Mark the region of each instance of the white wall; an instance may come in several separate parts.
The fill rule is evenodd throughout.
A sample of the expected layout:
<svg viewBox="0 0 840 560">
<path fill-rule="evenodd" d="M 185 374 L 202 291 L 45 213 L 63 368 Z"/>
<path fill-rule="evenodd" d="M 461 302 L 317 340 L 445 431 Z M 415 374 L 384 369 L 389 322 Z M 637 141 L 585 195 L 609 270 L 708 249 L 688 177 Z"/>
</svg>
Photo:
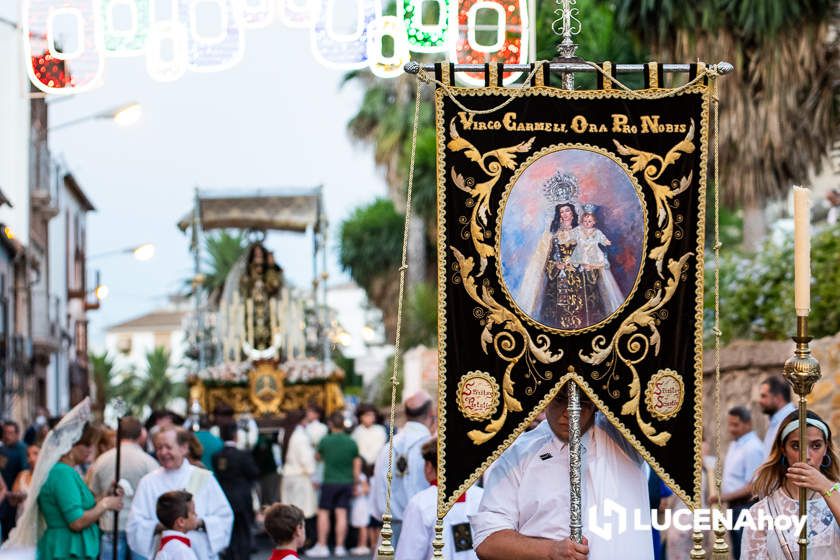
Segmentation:
<svg viewBox="0 0 840 560">
<path fill-rule="evenodd" d="M 27 95 L 29 82 L 24 69 L 21 48 L 20 31 L 0 22 L 0 189 L 13 204 L 14 208 L 3 206 L 0 210 L 0 221 L 10 227 L 19 241 L 24 245 L 28 244 L 29 220 L 29 186 L 28 182 L 29 164 L 29 123 L 30 119 L 29 100 Z"/>
</svg>

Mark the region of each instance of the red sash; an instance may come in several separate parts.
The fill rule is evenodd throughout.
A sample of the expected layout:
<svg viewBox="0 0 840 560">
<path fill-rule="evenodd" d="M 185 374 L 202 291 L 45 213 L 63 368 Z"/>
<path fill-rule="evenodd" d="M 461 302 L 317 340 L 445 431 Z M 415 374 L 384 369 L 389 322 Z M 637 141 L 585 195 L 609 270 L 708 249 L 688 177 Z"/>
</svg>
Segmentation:
<svg viewBox="0 0 840 560">
<path fill-rule="evenodd" d="M 165 545 L 169 542 L 175 540 L 182 542 L 189 547 L 191 544 L 189 539 L 185 537 L 176 535 L 169 535 L 162 538 L 160 544 L 159 550 L 162 550 Z"/>
<path fill-rule="evenodd" d="M 299 559 L 295 550 L 287 549 L 274 549 L 271 556 L 268 560 L 282 560 L 287 558 L 292 559 Z"/>
</svg>

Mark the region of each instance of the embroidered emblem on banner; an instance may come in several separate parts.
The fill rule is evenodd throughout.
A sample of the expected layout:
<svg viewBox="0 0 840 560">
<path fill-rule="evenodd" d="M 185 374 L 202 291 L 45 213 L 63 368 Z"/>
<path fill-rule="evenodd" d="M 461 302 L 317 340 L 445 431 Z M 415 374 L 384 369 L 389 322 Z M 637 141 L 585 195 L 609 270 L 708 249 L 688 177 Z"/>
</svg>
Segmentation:
<svg viewBox="0 0 840 560">
<path fill-rule="evenodd" d="M 660 420 L 667 420 L 675 416 L 681 409 L 685 393 L 683 380 L 676 372 L 670 369 L 663 369 L 654 374 L 649 381 L 645 393 L 645 399 L 647 410 L 655 417 Z"/>
<path fill-rule="evenodd" d="M 487 420 L 495 414 L 500 402 L 500 391 L 497 382 L 487 373 L 479 371 L 471 371 L 462 377 L 458 385 L 458 407 L 465 417 L 471 420 Z"/>
</svg>

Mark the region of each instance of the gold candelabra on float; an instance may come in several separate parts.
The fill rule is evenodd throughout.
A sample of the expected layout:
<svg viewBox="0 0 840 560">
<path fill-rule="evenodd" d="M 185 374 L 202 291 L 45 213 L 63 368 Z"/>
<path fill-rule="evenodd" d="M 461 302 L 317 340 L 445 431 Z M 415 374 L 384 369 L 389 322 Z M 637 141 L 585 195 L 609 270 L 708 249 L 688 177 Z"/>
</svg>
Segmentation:
<svg viewBox="0 0 840 560">
<path fill-rule="evenodd" d="M 794 213 L 795 305 L 797 318 L 796 333 L 793 339 L 796 344 L 794 355 L 785 362 L 784 369 L 784 377 L 791 383 L 793 390 L 799 398 L 798 406 L 799 424 L 799 462 L 807 463 L 807 398 L 821 375 L 819 362 L 812 356 L 809 345 L 812 338 L 808 333 L 808 314 L 810 310 L 810 190 L 794 186 Z M 798 540 L 800 560 L 807 560 L 807 521 L 802 527 Z M 807 516 L 807 489 L 803 487 L 799 491 L 799 512 L 800 518 Z"/>
</svg>

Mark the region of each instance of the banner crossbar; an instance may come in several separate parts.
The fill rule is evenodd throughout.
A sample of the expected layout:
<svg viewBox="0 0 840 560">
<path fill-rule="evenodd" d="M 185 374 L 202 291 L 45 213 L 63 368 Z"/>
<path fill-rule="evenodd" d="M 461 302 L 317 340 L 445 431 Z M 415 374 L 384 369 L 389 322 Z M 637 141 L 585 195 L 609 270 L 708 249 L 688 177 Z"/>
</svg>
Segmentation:
<svg viewBox="0 0 840 560">
<path fill-rule="evenodd" d="M 599 71 L 590 64 L 579 62 L 550 62 L 549 67 L 551 72 L 562 73 L 595 73 Z M 613 64 L 612 71 L 617 74 L 626 74 L 644 72 L 645 64 Z M 685 63 L 668 63 L 659 65 L 664 73 L 689 73 L 694 65 Z M 435 68 L 435 63 L 425 63 L 421 64 L 412 61 L 406 64 L 404 69 L 407 73 L 416 74 L 421 69 L 427 72 L 433 72 Z M 454 72 L 483 72 L 486 66 L 482 64 L 453 64 Z M 533 69 L 532 64 L 503 64 L 502 72 L 528 72 Z M 722 61 L 709 67 L 716 69 L 718 74 L 725 75 L 734 71 L 734 67 L 730 62 Z"/>
</svg>

